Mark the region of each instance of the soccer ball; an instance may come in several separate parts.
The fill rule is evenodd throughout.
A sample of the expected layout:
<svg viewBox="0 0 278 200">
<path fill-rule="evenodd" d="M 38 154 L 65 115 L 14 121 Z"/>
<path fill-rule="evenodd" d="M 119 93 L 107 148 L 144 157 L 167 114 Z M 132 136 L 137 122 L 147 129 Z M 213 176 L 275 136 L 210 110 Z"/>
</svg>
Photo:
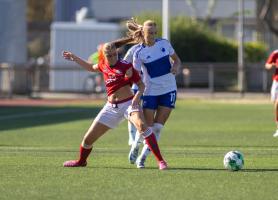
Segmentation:
<svg viewBox="0 0 278 200">
<path fill-rule="evenodd" d="M 223 159 L 224 165 L 225 168 L 233 171 L 237 171 L 243 168 L 244 162 L 244 158 L 242 153 L 238 151 L 232 151 L 228 152 L 224 157 L 224 161 Z"/>
</svg>

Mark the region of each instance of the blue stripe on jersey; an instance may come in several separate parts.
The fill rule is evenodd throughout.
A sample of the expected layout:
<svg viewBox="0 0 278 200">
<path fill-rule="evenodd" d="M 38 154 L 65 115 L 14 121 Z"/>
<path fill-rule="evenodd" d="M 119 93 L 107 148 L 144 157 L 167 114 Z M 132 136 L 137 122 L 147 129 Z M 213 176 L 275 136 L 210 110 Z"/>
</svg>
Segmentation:
<svg viewBox="0 0 278 200">
<path fill-rule="evenodd" d="M 156 38 L 155 41 L 156 42 L 164 40 L 167 40 L 163 38 Z"/>
<path fill-rule="evenodd" d="M 170 61 L 169 60 L 169 55 L 168 55 L 152 62 L 146 63 L 144 63 L 145 66 L 150 77 L 153 78 L 157 77 L 170 73 L 171 65 Z"/>
<path fill-rule="evenodd" d="M 138 58 L 139 52 L 145 47 L 141 45 L 139 45 L 135 51 L 135 55 L 137 59 Z"/>
</svg>

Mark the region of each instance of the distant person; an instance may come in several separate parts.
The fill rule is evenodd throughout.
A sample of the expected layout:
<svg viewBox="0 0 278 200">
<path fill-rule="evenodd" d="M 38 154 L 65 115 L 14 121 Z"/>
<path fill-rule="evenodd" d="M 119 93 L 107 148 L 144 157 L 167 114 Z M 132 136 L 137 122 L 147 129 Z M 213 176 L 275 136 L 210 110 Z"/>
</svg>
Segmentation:
<svg viewBox="0 0 278 200">
<path fill-rule="evenodd" d="M 145 90 L 143 94 L 143 105 L 142 105 L 145 118 L 149 127 L 151 127 L 156 136 L 157 140 L 159 140 L 161 132 L 166 122 L 170 115 L 172 110 L 175 106 L 177 91 L 176 81 L 175 76 L 181 64 L 180 60 L 169 41 L 165 39 L 156 38 L 157 30 L 157 26 L 155 22 L 151 20 L 147 20 L 141 25 L 137 23 L 133 18 L 127 24 L 129 34 L 139 45 L 134 53 L 133 60 L 133 65 L 135 69 L 143 72 L 143 82 L 145 85 Z M 135 141 L 131 148 L 130 155 L 131 162 L 136 162 L 138 168 L 145 168 L 145 161 L 150 151 L 146 143 L 145 144 L 139 157 L 137 158 L 136 154 L 139 147 L 137 142 Z"/>
<path fill-rule="evenodd" d="M 278 137 L 278 49 L 274 51 L 269 55 L 269 56 L 266 62 L 265 67 L 266 69 L 270 69 L 273 67 L 275 67 L 275 72 L 273 76 L 273 81 L 271 89 L 271 99 L 274 103 L 275 118 L 276 124 L 276 130 L 274 134 L 273 133 L 273 137 Z"/>
<path fill-rule="evenodd" d="M 130 63 L 118 59 L 117 46 L 114 42 L 106 43 L 99 48 L 98 63 L 94 65 L 80 58 L 74 54 L 68 51 L 63 51 L 63 57 L 68 60 L 75 62 L 88 71 L 93 72 L 100 72 L 103 74 L 107 93 L 107 102 L 92 123 L 90 127 L 87 131 L 80 146 L 80 155 L 78 160 L 72 160 L 64 162 L 63 167 L 85 167 L 87 164 L 87 159 L 92 150 L 93 144 L 110 129 L 114 128 L 125 118 L 131 121 L 136 127 L 138 131 L 143 137 L 145 141 L 155 156 L 156 157 L 160 171 L 167 168 L 167 164 L 162 157 L 154 134 L 153 133 L 151 128 L 147 126 L 140 105 L 139 106 L 140 99 L 145 87 L 141 80 L 139 75 Z M 136 83 L 138 90 L 136 94 L 131 93 L 131 83 Z"/>
</svg>

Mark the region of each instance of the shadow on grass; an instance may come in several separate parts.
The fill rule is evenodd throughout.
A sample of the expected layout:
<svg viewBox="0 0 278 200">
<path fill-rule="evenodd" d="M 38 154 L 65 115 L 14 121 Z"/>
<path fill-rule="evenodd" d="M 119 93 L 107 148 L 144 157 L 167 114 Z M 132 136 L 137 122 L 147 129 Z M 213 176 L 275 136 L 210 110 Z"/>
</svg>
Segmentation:
<svg viewBox="0 0 278 200">
<path fill-rule="evenodd" d="M 222 168 L 223 169 L 217 168 L 169 168 L 166 170 L 173 171 L 178 170 L 178 171 L 182 170 L 191 171 L 220 171 L 236 172 L 244 173 L 249 172 L 278 172 L 278 168 L 276 169 L 270 169 L 264 168 L 266 169 L 261 168 L 255 169 L 244 169 L 237 171 L 230 171 L 226 169 Z"/>
<path fill-rule="evenodd" d="M 91 106 L 60 106 L 62 107 L 56 106 L 57 107 L 49 106 L 0 106 L 0 131 L 6 130 L 10 130 L 24 128 L 51 124 L 55 124 L 73 121 L 85 119 L 93 119 L 97 114 L 100 111 L 101 107 Z"/>
<path fill-rule="evenodd" d="M 245 173 L 268 172 L 278 172 L 278 168 L 276 169 L 261 168 L 255 169 L 244 169 L 237 171 L 230 171 L 226 169 L 222 168 L 197 168 L 199 167 L 194 168 L 190 167 L 186 167 L 182 168 L 182 167 L 177 168 L 169 167 L 166 171 L 225 171 L 233 173 Z M 147 167 L 143 169 L 137 169 L 135 166 L 134 168 L 126 167 L 110 166 L 112 167 L 104 166 L 87 166 L 87 168 L 94 169 L 92 168 L 102 169 L 100 168 L 107 169 L 119 169 L 128 170 L 133 169 L 141 171 L 150 170 L 158 170 L 158 168 L 156 167 Z"/>
<path fill-rule="evenodd" d="M 245 172 L 278 172 L 278 168 L 276 169 L 265 169 L 259 168 L 261 169 L 257 168 L 259 169 L 244 169 L 240 171 Z"/>
<path fill-rule="evenodd" d="M 278 172 L 278 168 L 276 169 L 245 169 L 237 171 L 230 171 L 226 169 L 214 168 L 186 168 L 188 167 L 182 168 L 171 168 L 171 167 L 166 170 L 163 171 L 226 171 L 232 173 L 237 173 L 262 172 Z M 128 167 L 110 166 L 112 167 L 104 166 L 88 166 L 85 168 L 92 169 L 114 169 L 131 170 L 147 171 L 152 170 L 158 170 L 158 168 L 156 167 L 147 167 L 143 169 L 137 169 L 136 167 L 132 168 L 133 167 Z"/>
<path fill-rule="evenodd" d="M 132 167 L 126 167 L 110 166 L 112 167 L 106 166 L 87 166 L 87 168 L 95 168 L 102 169 L 100 168 L 107 169 L 129 169 L 127 170 L 133 169 L 141 171 L 154 170 L 158 170 L 158 167 L 148 167 L 140 169 L 136 168 L 136 166 Z M 226 169 L 209 168 L 175 168 L 169 167 L 166 171 L 179 171 L 183 170 L 188 171 L 194 171 L 192 170 L 197 171 L 226 171 Z"/>
</svg>

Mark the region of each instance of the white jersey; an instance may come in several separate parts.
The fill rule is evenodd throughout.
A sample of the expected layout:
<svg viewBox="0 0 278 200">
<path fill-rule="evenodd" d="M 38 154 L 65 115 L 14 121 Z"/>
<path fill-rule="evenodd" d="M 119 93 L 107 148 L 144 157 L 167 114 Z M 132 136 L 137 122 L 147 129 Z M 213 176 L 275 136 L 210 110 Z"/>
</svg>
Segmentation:
<svg viewBox="0 0 278 200">
<path fill-rule="evenodd" d="M 133 59 L 133 65 L 136 70 L 143 72 L 143 81 L 146 87 L 143 95 L 151 96 L 155 96 L 165 94 L 172 91 L 177 90 L 176 81 L 175 77 L 170 71 L 172 65 L 170 60 L 170 56 L 174 54 L 175 52 L 169 41 L 164 39 L 156 39 L 154 46 L 146 46 L 140 43 L 140 48 L 137 47 Z"/>
<path fill-rule="evenodd" d="M 138 47 L 140 48 L 140 44 L 139 44 L 132 46 L 127 52 L 124 57 L 123 60 L 124 60 L 130 63 L 133 63 L 133 56 Z M 133 84 L 132 87 L 133 90 L 138 90 L 138 86 L 135 84 Z"/>
</svg>

